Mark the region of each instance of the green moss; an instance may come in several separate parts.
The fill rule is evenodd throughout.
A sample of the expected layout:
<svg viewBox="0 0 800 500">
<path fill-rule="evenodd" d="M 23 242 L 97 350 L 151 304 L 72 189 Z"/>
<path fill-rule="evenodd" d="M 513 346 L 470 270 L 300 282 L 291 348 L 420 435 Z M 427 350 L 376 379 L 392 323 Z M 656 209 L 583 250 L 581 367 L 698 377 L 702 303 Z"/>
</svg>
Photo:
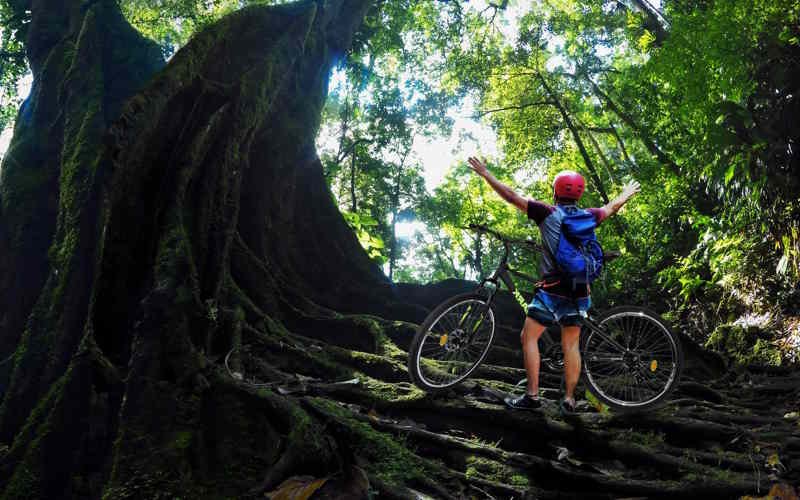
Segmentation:
<svg viewBox="0 0 800 500">
<path fill-rule="evenodd" d="M 189 253 L 186 247 L 186 235 L 182 224 L 173 215 L 173 219 L 167 223 L 170 230 L 161 238 L 156 259 L 154 274 L 171 281 L 175 279 L 177 273 L 180 268 L 180 263 L 184 261 Z M 178 283 L 168 283 L 177 287 Z M 162 285 L 167 285 L 165 281 Z"/>
<path fill-rule="evenodd" d="M 175 303 L 179 305 L 189 305 L 192 301 L 192 293 L 189 287 L 183 284 L 176 288 L 176 292 Z"/>
<path fill-rule="evenodd" d="M 778 366 L 782 365 L 782 356 L 780 351 L 770 340 L 770 335 L 759 327 L 753 326 L 745 326 L 730 324 L 718 326 L 705 343 L 707 348 L 713 349 L 726 355 L 739 365 L 747 365 L 752 364 L 757 365 Z"/>
<path fill-rule="evenodd" d="M 510 484 L 515 486 L 526 487 L 530 485 L 530 483 L 527 477 L 519 474 L 513 474 L 509 479 Z"/>
<path fill-rule="evenodd" d="M 64 126 L 64 142 L 59 180 L 59 210 L 56 237 L 49 253 L 51 264 L 58 272 L 58 284 L 54 290 L 53 302 L 58 303 L 69 285 L 70 277 L 80 257 L 77 251 L 82 236 L 80 230 L 82 214 L 91 191 L 100 156 L 98 149 L 105 126 L 103 110 L 104 95 L 102 65 L 97 64 L 96 9 L 87 11 L 77 45 L 68 44 L 64 59 L 70 61 L 70 66 L 66 71 L 64 87 L 72 89 L 67 93 Z"/>
<path fill-rule="evenodd" d="M 351 413 L 334 402 L 320 398 L 314 398 L 310 401 L 325 412 L 336 416 L 338 421 L 346 426 L 348 434 L 348 443 L 353 453 L 364 461 L 367 473 L 380 479 L 390 484 L 402 484 L 412 481 L 430 477 L 428 467 L 423 461 L 403 444 L 389 435 L 375 430 L 368 424 L 353 418 Z"/>
<path fill-rule="evenodd" d="M 39 498 L 43 497 L 47 479 L 44 472 L 48 466 L 47 462 L 52 459 L 46 451 L 48 441 L 54 432 L 62 432 L 66 429 L 61 429 L 59 420 L 62 416 L 64 400 L 65 387 L 73 373 L 71 368 L 51 386 L 45 397 L 41 399 L 28 418 L 25 425 L 15 438 L 13 446 L 9 452 L 9 456 L 20 456 L 19 461 L 4 491 L 4 498 L 11 499 Z M 69 405 L 75 401 L 66 401 Z"/>
<path fill-rule="evenodd" d="M 193 437 L 193 432 L 184 430 L 177 432 L 173 441 L 173 447 L 178 450 L 185 451 L 191 446 Z"/>
<path fill-rule="evenodd" d="M 5 494 L 3 498 L 11 500 L 37 499 L 42 497 L 40 487 L 40 473 L 31 471 L 28 465 L 24 464 L 17 467 L 9 483 L 4 492 Z"/>
<path fill-rule="evenodd" d="M 388 402 L 411 401 L 420 400 L 426 397 L 426 393 L 412 384 L 408 383 L 389 383 L 369 377 L 361 378 L 364 387 L 371 393 L 380 399 Z"/>
<path fill-rule="evenodd" d="M 624 434 L 626 442 L 637 444 L 648 447 L 656 447 L 664 444 L 665 437 L 664 433 L 652 431 L 646 432 L 640 432 L 630 429 Z"/>
<path fill-rule="evenodd" d="M 610 408 L 601 401 L 590 391 L 586 388 L 584 395 L 588 402 L 602 415 L 610 416 Z"/>
<path fill-rule="evenodd" d="M 378 342 L 379 348 L 378 352 L 384 356 L 401 361 L 405 363 L 408 355 L 405 351 L 401 349 L 385 334 L 381 332 L 378 337 Z"/>
<path fill-rule="evenodd" d="M 173 498 L 178 494 L 191 498 L 200 497 L 197 478 L 193 477 L 192 463 L 193 449 L 201 435 L 200 431 L 194 431 L 197 423 L 193 416 L 197 414 L 200 400 L 196 395 L 175 389 L 165 382 L 156 382 L 143 389 L 147 394 L 141 399 L 151 405 L 150 411 L 156 414 L 144 417 L 137 415 L 124 417 L 113 446 L 113 462 L 110 478 L 103 493 L 104 499 Z M 178 408 L 177 415 L 167 416 L 168 410 L 158 411 L 168 405 Z M 172 431 L 168 430 L 176 427 L 181 430 Z"/>
<path fill-rule="evenodd" d="M 290 333 L 281 322 L 275 321 L 272 317 L 266 316 L 262 318 L 263 327 L 262 330 L 270 333 L 279 337 L 287 338 L 292 337 Z"/>
<path fill-rule="evenodd" d="M 331 347 L 328 351 L 334 360 L 345 363 L 373 376 L 390 380 L 407 379 L 407 372 L 404 364 L 392 359 L 379 355 L 357 351 L 353 351 L 345 349 L 341 349 Z"/>
<path fill-rule="evenodd" d="M 737 484 L 742 483 L 743 475 L 730 470 L 714 467 L 707 467 L 702 473 L 696 472 L 687 473 L 683 478 L 683 482 L 694 483 L 733 483 Z"/>
<path fill-rule="evenodd" d="M 466 460 L 466 468 L 465 475 L 469 478 L 482 478 L 501 483 L 509 484 L 513 486 L 526 487 L 530 485 L 529 479 L 518 470 L 496 461 L 480 456 L 469 456 Z"/>
</svg>

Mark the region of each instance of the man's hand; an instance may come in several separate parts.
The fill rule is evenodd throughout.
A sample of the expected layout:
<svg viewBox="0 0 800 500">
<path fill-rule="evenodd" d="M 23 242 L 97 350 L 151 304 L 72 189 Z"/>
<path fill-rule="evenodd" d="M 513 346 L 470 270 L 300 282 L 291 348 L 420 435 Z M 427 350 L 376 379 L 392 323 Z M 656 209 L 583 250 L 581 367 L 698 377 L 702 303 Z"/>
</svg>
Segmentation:
<svg viewBox="0 0 800 500">
<path fill-rule="evenodd" d="M 475 157 L 469 157 L 468 160 L 470 168 L 480 176 L 485 178 L 488 174 L 488 170 L 485 164 L 485 159 L 481 160 Z"/>
<path fill-rule="evenodd" d="M 626 201 L 639 192 L 641 188 L 639 183 L 634 180 L 625 185 L 622 192 L 620 196 Z"/>
<path fill-rule="evenodd" d="M 630 198 L 640 191 L 640 184 L 636 181 L 632 181 L 623 187 L 622 193 L 613 200 L 612 200 L 604 207 L 606 211 L 607 215 L 615 215 Z"/>
<path fill-rule="evenodd" d="M 497 180 L 488 170 L 485 163 L 485 159 L 479 159 L 475 157 L 468 157 L 469 167 L 486 181 L 499 196 L 509 203 L 513 205 L 523 212 L 527 212 L 527 199 L 520 196 L 513 190 L 509 187 Z"/>
</svg>

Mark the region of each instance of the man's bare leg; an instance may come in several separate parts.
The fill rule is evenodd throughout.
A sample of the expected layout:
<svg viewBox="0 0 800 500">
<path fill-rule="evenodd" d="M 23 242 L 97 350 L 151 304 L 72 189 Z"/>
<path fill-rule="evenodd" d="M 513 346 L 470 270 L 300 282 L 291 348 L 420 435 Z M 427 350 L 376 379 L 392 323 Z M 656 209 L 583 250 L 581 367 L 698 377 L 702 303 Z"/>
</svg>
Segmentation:
<svg viewBox="0 0 800 500">
<path fill-rule="evenodd" d="M 527 393 L 532 396 L 538 396 L 539 385 L 540 355 L 538 344 L 538 340 L 546 328 L 545 326 L 527 316 L 521 334 L 521 339 L 524 357 L 524 363 L 527 375 Z"/>
<path fill-rule="evenodd" d="M 562 347 L 564 358 L 565 398 L 574 405 L 574 391 L 579 378 L 581 367 L 581 360 L 579 348 L 579 338 L 581 326 L 563 326 L 561 331 L 562 333 Z"/>
</svg>

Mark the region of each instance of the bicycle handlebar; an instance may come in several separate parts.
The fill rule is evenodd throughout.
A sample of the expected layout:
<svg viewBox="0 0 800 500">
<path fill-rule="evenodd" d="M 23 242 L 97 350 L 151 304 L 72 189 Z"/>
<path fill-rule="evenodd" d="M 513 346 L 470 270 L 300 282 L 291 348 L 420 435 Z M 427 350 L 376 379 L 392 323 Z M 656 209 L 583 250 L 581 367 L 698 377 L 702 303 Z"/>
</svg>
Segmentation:
<svg viewBox="0 0 800 500">
<path fill-rule="evenodd" d="M 506 247 L 510 244 L 524 244 L 539 252 L 543 251 L 542 246 L 532 241 L 526 240 L 521 240 L 510 238 L 484 225 L 475 224 L 471 224 L 463 229 L 469 229 L 481 233 L 490 234 L 503 243 Z M 621 256 L 623 254 L 619 251 L 608 251 L 603 253 L 605 262 L 609 262 Z"/>
<path fill-rule="evenodd" d="M 539 244 L 529 240 L 521 240 L 508 237 L 484 225 L 474 224 L 470 224 L 469 226 L 463 229 L 469 229 L 481 233 L 489 234 L 505 244 L 511 244 L 526 245 L 537 251 L 542 251 L 542 247 Z"/>
</svg>

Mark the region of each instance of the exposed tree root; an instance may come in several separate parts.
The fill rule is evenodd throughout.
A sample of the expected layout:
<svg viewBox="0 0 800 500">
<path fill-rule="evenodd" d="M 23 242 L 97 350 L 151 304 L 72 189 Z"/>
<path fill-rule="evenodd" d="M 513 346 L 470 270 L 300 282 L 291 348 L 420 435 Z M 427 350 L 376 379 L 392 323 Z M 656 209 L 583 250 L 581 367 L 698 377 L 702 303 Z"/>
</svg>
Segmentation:
<svg viewBox="0 0 800 500">
<path fill-rule="evenodd" d="M 551 406 L 537 414 L 511 412 L 498 405 L 475 400 L 473 394 L 480 392 L 490 401 L 502 394 L 495 391 L 485 394 L 481 383 L 469 382 L 443 397 L 404 396 L 399 386 L 394 393 L 379 390 L 375 384 L 385 375 L 378 370 L 365 373 L 350 355 L 341 357 L 334 354 L 335 361 L 354 369 L 350 373 L 363 378 L 356 384 L 310 382 L 292 395 L 308 394 L 350 404 L 350 417 L 380 430 L 420 443 L 417 448 L 425 457 L 443 460 L 454 474 L 466 474 L 463 457 L 480 456 L 500 466 L 515 470 L 530 482 L 524 490 L 498 488 L 495 481 L 472 485 L 498 498 L 535 490 L 538 497 L 547 497 L 556 484 L 570 484 L 574 492 L 602 491 L 606 494 L 691 498 L 697 495 L 727 497 L 756 491 L 759 477 L 769 478 L 765 467 L 767 455 L 755 453 L 751 445 L 757 433 L 742 424 L 773 424 L 774 439 L 789 436 L 791 429 L 780 418 L 734 415 L 737 403 L 728 397 L 724 406 L 686 398 L 653 413 L 607 417 L 590 412 L 570 422 L 561 422 Z M 567 449 L 574 463 L 558 461 L 552 449 Z M 487 373 L 503 373 L 502 369 L 488 366 Z M 326 356 L 338 350 L 334 347 L 325 347 Z M 543 486 L 535 478 L 549 478 Z M 318 344 L 310 340 L 307 348 Z M 780 442 L 772 444 L 776 452 Z M 679 448 L 669 442 L 682 443 Z M 706 451 L 713 446 L 719 451 Z M 725 425 L 735 420 L 737 425 Z M 488 442 L 502 443 L 499 447 Z"/>
</svg>

